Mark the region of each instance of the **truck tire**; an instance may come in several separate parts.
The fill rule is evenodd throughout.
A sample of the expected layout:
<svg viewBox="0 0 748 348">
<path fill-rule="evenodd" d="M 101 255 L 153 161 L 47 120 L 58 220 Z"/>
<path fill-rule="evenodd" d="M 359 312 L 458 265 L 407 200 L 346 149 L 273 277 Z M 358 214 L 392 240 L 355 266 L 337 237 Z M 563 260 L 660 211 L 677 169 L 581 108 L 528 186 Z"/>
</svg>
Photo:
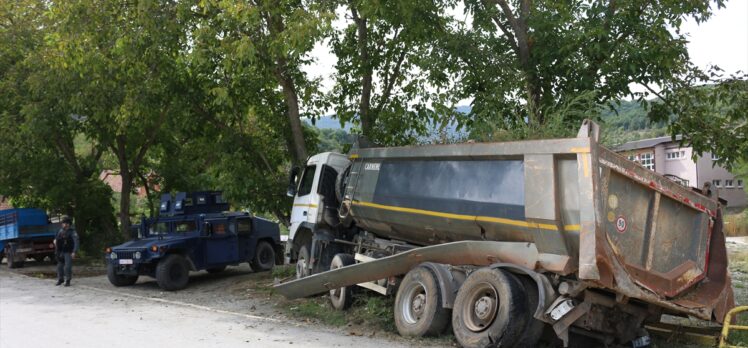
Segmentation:
<svg viewBox="0 0 748 348">
<path fill-rule="evenodd" d="M 18 261 L 16 260 L 17 256 L 15 250 L 15 246 L 11 245 L 9 245 L 7 256 L 7 260 L 8 268 L 12 269 L 19 268 L 23 267 L 24 263 L 23 261 Z"/>
<path fill-rule="evenodd" d="M 38 263 L 42 263 L 44 260 L 46 256 L 42 255 L 36 255 L 38 256 L 33 256 L 33 259 Z"/>
<path fill-rule="evenodd" d="M 545 327 L 545 323 L 542 321 L 534 318 L 534 313 L 538 305 L 539 299 L 537 283 L 529 277 L 525 276 L 515 276 L 520 282 L 527 298 L 527 323 L 519 340 L 516 345 L 518 347 L 536 347 Z"/>
<path fill-rule="evenodd" d="M 520 338 L 526 325 L 528 316 L 527 301 L 522 285 L 513 275 L 498 269 L 482 268 L 473 272 L 460 287 L 454 305 L 452 316 L 452 325 L 454 334 L 459 344 L 464 348 L 495 347 L 514 347 Z"/>
<path fill-rule="evenodd" d="M 2 262 L 2 261 L 5 257 L 5 253 L 4 249 L 0 249 L 0 262 Z"/>
<path fill-rule="evenodd" d="M 416 267 L 406 274 L 401 283 L 397 293 L 394 308 L 394 315 L 395 323 L 399 333 L 403 336 L 410 337 L 433 336 L 441 334 L 449 324 L 450 310 L 442 307 L 442 298 L 441 289 L 438 284 L 436 276 L 432 271 L 424 267 Z"/>
<path fill-rule="evenodd" d="M 156 271 L 156 277 L 158 285 L 163 289 L 169 291 L 173 291 L 183 289 L 187 285 L 189 278 L 189 267 L 187 261 L 181 255 L 175 254 L 168 255 L 158 263 Z"/>
<path fill-rule="evenodd" d="M 209 268 L 206 269 L 207 272 L 211 274 L 214 274 L 222 272 L 226 269 L 226 268 L 225 264 L 224 266 Z"/>
<path fill-rule="evenodd" d="M 250 265 L 255 272 L 268 271 L 272 269 L 275 263 L 275 252 L 271 244 L 266 241 L 260 241 L 257 245 L 254 258 L 250 263 Z"/>
<path fill-rule="evenodd" d="M 138 275 L 120 275 L 116 273 L 115 265 L 111 264 L 107 264 L 107 277 L 111 284 L 115 286 L 115 287 L 128 286 L 132 285 L 136 283 L 138 279 Z"/>
<path fill-rule="evenodd" d="M 353 290 L 354 286 L 348 286 L 330 290 L 330 298 L 332 306 L 337 310 L 344 310 L 349 309 L 353 301 Z M 355 259 L 351 254 L 339 253 L 334 256 L 329 269 L 332 270 L 351 265 L 355 263 Z"/>
<path fill-rule="evenodd" d="M 310 255 L 307 245 L 302 245 L 299 249 L 297 257 L 296 268 L 296 279 L 303 278 L 309 276 L 309 267 L 308 269 Z"/>
</svg>

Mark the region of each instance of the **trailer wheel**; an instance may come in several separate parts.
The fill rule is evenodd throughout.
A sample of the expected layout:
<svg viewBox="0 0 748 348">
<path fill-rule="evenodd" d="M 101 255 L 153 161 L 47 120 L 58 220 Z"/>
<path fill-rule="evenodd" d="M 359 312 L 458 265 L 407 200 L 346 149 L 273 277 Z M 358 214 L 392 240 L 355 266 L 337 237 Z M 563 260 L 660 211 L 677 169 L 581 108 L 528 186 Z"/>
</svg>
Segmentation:
<svg viewBox="0 0 748 348">
<path fill-rule="evenodd" d="M 226 268 L 225 264 L 224 266 L 209 268 L 206 269 L 207 272 L 211 274 L 214 274 L 222 272 L 226 269 Z"/>
<path fill-rule="evenodd" d="M 266 241 L 260 241 L 257 245 L 255 255 L 253 259 L 250 263 L 252 269 L 256 272 L 264 271 L 268 271 L 272 269 L 275 263 L 275 252 L 271 244 Z"/>
<path fill-rule="evenodd" d="M 108 263 L 107 266 L 107 277 L 111 284 L 117 287 L 125 286 L 129 286 L 135 284 L 138 279 L 138 275 L 120 275 L 116 273 L 115 265 Z"/>
<path fill-rule="evenodd" d="M 470 274 L 459 290 L 455 301 L 452 316 L 452 325 L 455 336 L 461 346 L 466 348 L 479 347 L 513 347 L 518 342 L 526 326 L 528 315 L 527 300 L 520 282 L 511 274 L 498 269 L 482 268 Z"/>
<path fill-rule="evenodd" d="M 158 285 L 163 289 L 169 291 L 173 291 L 183 289 L 187 285 L 189 278 L 189 268 L 186 260 L 181 255 L 175 254 L 170 254 L 158 263 L 156 271 L 156 277 Z"/>
<path fill-rule="evenodd" d="M 309 251 L 307 245 L 302 245 L 299 249 L 296 265 L 296 278 L 298 279 L 303 278 L 309 276 Z"/>
<path fill-rule="evenodd" d="M 538 306 L 539 298 L 537 283 L 528 276 L 515 276 L 520 282 L 527 298 L 527 322 L 522 334 L 516 346 L 521 347 L 535 347 L 541 336 L 546 324 L 542 321 L 534 318 L 534 313 Z"/>
<path fill-rule="evenodd" d="M 424 267 L 416 267 L 407 273 L 400 285 L 396 297 L 394 311 L 395 325 L 402 336 L 418 337 L 423 336 L 434 336 L 443 332 L 449 323 L 450 310 L 442 307 L 442 294 L 435 275 L 428 269 Z"/>
<path fill-rule="evenodd" d="M 348 286 L 330 290 L 330 298 L 332 306 L 337 310 L 344 310 L 349 309 L 353 301 L 353 290 L 354 286 Z M 334 256 L 330 266 L 330 270 L 336 269 L 354 264 L 355 260 L 352 255 L 348 254 L 340 253 Z"/>
</svg>

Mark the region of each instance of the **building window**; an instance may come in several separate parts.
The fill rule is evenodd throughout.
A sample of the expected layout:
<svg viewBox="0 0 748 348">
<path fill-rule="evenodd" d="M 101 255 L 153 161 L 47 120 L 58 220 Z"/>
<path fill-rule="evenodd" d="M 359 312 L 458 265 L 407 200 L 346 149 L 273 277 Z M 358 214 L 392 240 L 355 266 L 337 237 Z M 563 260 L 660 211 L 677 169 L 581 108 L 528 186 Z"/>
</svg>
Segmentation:
<svg viewBox="0 0 748 348">
<path fill-rule="evenodd" d="M 716 155 L 712 153 L 711 156 L 712 161 L 715 161 L 719 159 L 720 158 Z"/>
<path fill-rule="evenodd" d="M 718 188 L 721 187 L 721 180 L 713 180 L 712 182 L 713 186 L 718 187 Z"/>
<path fill-rule="evenodd" d="M 737 187 L 739 188 L 743 188 L 743 181 L 742 179 L 738 179 L 737 182 Z"/>
<path fill-rule="evenodd" d="M 646 168 L 650 170 L 654 170 L 654 157 L 652 153 L 642 153 L 640 157 L 640 164 Z"/>
<path fill-rule="evenodd" d="M 636 156 L 634 155 L 629 155 L 628 158 L 631 161 L 636 161 Z"/>
<path fill-rule="evenodd" d="M 666 155 L 666 159 L 668 160 L 672 160 L 685 158 L 685 151 L 683 150 L 678 150 L 680 151 L 667 152 Z"/>
<path fill-rule="evenodd" d="M 733 184 L 733 180 L 727 179 L 725 181 L 725 186 L 726 188 L 730 188 L 734 187 Z"/>
</svg>

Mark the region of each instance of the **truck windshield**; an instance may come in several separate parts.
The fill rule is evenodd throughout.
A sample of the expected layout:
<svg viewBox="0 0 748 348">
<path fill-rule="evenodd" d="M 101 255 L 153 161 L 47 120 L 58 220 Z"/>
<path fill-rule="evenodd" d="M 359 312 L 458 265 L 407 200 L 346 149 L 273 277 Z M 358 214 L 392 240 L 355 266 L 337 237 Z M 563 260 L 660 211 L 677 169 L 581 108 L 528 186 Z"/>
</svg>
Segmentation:
<svg viewBox="0 0 748 348">
<path fill-rule="evenodd" d="M 180 222 L 176 223 L 175 230 L 176 233 L 182 233 L 191 232 L 197 230 L 195 221 L 183 221 L 185 222 Z"/>
<path fill-rule="evenodd" d="M 156 223 L 151 225 L 149 229 L 149 234 L 152 235 L 156 235 L 167 234 L 168 232 L 168 226 L 166 222 L 159 222 L 161 223 Z"/>
</svg>

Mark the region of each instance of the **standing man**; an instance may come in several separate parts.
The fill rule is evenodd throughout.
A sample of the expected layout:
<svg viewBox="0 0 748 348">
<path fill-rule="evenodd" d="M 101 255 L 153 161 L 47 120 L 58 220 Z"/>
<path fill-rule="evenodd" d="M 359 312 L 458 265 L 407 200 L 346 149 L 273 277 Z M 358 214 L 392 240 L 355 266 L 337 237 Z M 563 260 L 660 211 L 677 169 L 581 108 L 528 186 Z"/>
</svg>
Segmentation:
<svg viewBox="0 0 748 348">
<path fill-rule="evenodd" d="M 62 216 L 62 227 L 58 232 L 54 240 L 57 260 L 57 276 L 58 280 L 56 286 L 60 285 L 64 282 L 66 287 L 71 285 L 70 284 L 72 273 L 72 261 L 79 249 L 79 238 L 76 231 L 71 225 L 72 221 L 70 217 L 66 216 Z"/>
</svg>

